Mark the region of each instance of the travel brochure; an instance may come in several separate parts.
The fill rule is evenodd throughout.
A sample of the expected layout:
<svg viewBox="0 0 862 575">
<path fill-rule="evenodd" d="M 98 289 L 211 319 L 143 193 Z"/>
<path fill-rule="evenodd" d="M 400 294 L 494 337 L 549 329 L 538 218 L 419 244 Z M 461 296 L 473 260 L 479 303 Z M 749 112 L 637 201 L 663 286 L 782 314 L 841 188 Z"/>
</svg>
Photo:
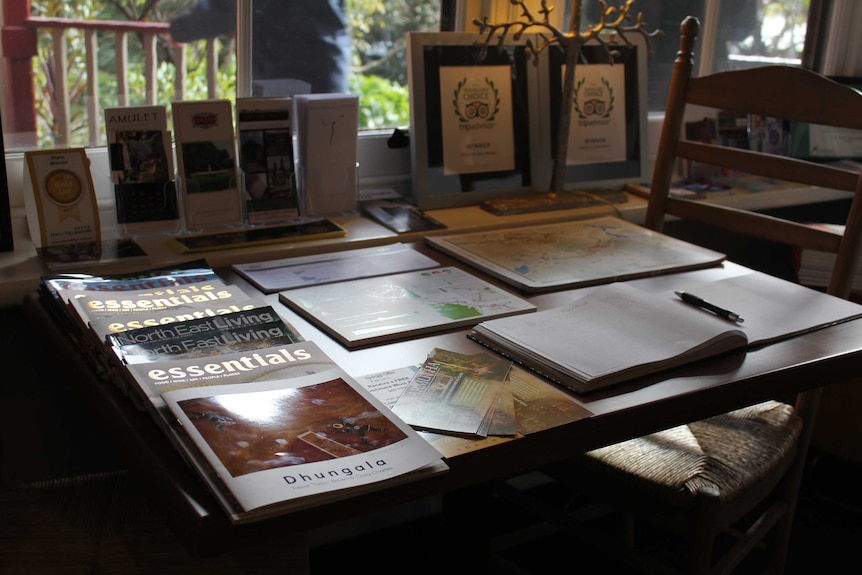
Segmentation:
<svg viewBox="0 0 862 575">
<path fill-rule="evenodd" d="M 178 177 L 183 203 L 185 224 L 187 229 L 204 229 L 238 225 L 243 222 L 242 200 L 238 178 L 236 146 L 233 119 L 233 106 L 229 100 L 207 100 L 203 101 L 176 101 L 172 103 L 172 110 L 175 134 Z"/>
<path fill-rule="evenodd" d="M 272 293 L 304 286 L 331 283 L 353 279 L 438 267 L 438 262 L 405 244 L 397 243 L 383 246 L 349 250 L 309 256 L 301 256 L 244 264 L 236 264 L 232 266 L 235 271 L 265 293 Z"/>
<path fill-rule="evenodd" d="M 300 195 L 300 212 L 307 217 L 324 217 L 356 211 L 358 207 L 357 144 L 359 113 L 359 98 L 353 94 L 297 94 L 293 96 L 295 126 L 297 173 L 297 183 Z"/>
<path fill-rule="evenodd" d="M 593 414 L 562 389 L 544 378 L 516 364 L 512 364 L 507 375 L 495 415 L 500 414 L 500 419 L 512 419 L 514 423 L 514 434 L 509 436 L 510 430 L 490 431 L 486 437 L 462 435 L 445 429 L 434 431 L 419 430 L 420 435 L 435 447 L 446 459 L 481 449 L 588 417 Z M 392 410 L 417 375 L 421 366 L 416 365 L 358 376 L 356 380 Z M 461 365 L 466 365 L 483 354 L 462 354 L 436 348 L 429 355 L 445 356 Z M 508 411 L 507 401 L 513 406 L 512 413 Z M 478 370 L 470 369 L 470 373 L 476 375 Z M 510 391 L 512 400 L 507 397 Z"/>
<path fill-rule="evenodd" d="M 83 147 L 61 150 L 25 151 L 26 168 L 24 172 L 25 186 L 31 188 L 32 193 L 24 193 L 31 236 L 37 248 L 52 248 L 72 246 L 100 245 L 102 240 L 100 218 L 89 160 Z"/>
<path fill-rule="evenodd" d="M 393 411 L 406 422 L 418 429 L 474 437 L 485 437 L 489 435 L 515 435 L 514 403 L 507 375 L 513 362 L 501 356 L 487 352 L 471 355 L 450 352 L 435 347 L 413 377 L 393 407 Z"/>
<path fill-rule="evenodd" d="M 300 215 L 294 163 L 292 132 L 292 102 L 290 97 L 247 97 L 236 99 L 239 162 L 246 206 L 246 220 L 251 224 L 296 220 Z"/>
<path fill-rule="evenodd" d="M 127 236 L 155 233 L 178 232 L 181 226 L 180 214 L 176 188 L 171 134 L 167 127 L 167 108 L 162 105 L 106 108 L 104 112 L 111 175 L 117 212 L 117 221 Z"/>
</svg>

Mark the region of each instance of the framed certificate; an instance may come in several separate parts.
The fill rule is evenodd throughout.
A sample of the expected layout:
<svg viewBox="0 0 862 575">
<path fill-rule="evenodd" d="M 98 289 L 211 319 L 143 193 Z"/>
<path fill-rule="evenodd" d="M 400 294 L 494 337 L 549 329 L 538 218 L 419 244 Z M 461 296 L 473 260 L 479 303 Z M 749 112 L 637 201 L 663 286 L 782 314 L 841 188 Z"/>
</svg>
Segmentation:
<svg viewBox="0 0 862 575">
<path fill-rule="evenodd" d="M 11 220 L 11 211 L 5 157 L 5 149 L 2 138 L 0 137 L 0 164 L 0 251 L 13 251 L 14 249 Z M 2 118 L 0 118 L 0 133 L 2 133 Z"/>
<path fill-rule="evenodd" d="M 647 120 L 647 40 L 638 34 L 630 34 L 630 46 L 614 36 L 609 41 L 609 47 L 615 54 L 613 63 L 609 62 L 607 50 L 599 44 L 590 42 L 582 46 L 576 73 L 565 177 L 565 189 L 612 188 L 631 183 L 649 183 L 651 174 L 648 145 Z M 540 83 L 548 88 L 541 91 L 548 99 L 545 106 L 549 112 L 542 120 L 543 149 L 548 150 L 548 168 L 538 171 L 534 182 L 538 189 L 548 190 L 557 144 L 557 130 L 561 109 L 563 75 L 565 71 L 563 52 L 557 44 L 547 49 L 547 66 L 542 66 Z"/>
<path fill-rule="evenodd" d="M 501 44 L 495 40 L 484 47 L 485 36 L 473 33 L 443 32 L 439 33 L 413 33 L 408 35 L 408 81 L 410 89 L 411 131 L 410 139 L 413 180 L 413 199 L 420 208 L 441 208 L 475 204 L 486 198 L 525 192 L 532 188 L 541 157 L 539 134 L 535 127 L 539 126 L 538 68 L 526 48 L 527 36 Z"/>
</svg>

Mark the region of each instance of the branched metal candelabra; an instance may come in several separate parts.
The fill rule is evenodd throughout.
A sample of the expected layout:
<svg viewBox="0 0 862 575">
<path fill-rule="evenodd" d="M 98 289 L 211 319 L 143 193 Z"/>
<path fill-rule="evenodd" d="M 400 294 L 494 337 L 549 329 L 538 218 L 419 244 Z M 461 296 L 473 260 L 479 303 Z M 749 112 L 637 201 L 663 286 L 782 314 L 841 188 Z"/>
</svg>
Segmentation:
<svg viewBox="0 0 862 575">
<path fill-rule="evenodd" d="M 598 22 L 581 33 L 582 0 L 573 0 L 568 32 L 564 32 L 551 23 L 550 16 L 554 9 L 546 0 L 542 0 L 537 18 L 525 4 L 525 0 L 510 0 L 511 4 L 518 6 L 521 11 L 521 19 L 513 22 L 491 23 L 485 18 L 472 20 L 486 36 L 482 44 L 482 56 L 495 38 L 501 47 L 509 33 L 517 41 L 523 33 L 539 28 L 538 42 L 527 41 L 526 46 L 536 63 L 539 53 L 554 44 L 561 46 L 564 53 L 565 71 L 562 100 L 553 173 L 550 186 L 550 193 L 557 194 L 563 190 L 575 85 L 575 70 L 581 48 L 586 43 L 592 41 L 605 48 L 609 62 L 613 63 L 615 52 L 607 42 L 607 32 L 615 32 L 617 37 L 628 45 L 632 44 L 626 35 L 639 33 L 646 38 L 649 51 L 649 39 L 661 33 L 658 29 L 649 33 L 644 29 L 643 14 L 638 13 L 632 24 L 630 14 L 634 0 L 628 0 L 619 8 L 608 6 L 606 0 L 598 0 L 600 7 L 600 16 Z"/>
</svg>

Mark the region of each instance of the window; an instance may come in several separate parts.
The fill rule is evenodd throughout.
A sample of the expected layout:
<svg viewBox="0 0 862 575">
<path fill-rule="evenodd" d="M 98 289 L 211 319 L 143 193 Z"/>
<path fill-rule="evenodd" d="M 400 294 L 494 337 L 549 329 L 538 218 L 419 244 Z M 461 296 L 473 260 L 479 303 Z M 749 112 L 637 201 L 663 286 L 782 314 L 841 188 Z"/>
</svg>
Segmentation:
<svg viewBox="0 0 862 575">
<path fill-rule="evenodd" d="M 275 94 L 288 95 L 299 92 L 348 92 L 359 95 L 361 105 L 360 128 L 367 129 L 406 127 L 409 122 L 405 33 L 409 31 L 436 31 L 440 29 L 441 1 L 411 0 L 394 3 L 365 0 L 314 0 L 286 2 L 281 1 L 251 0 L 245 13 L 250 19 L 251 38 L 248 43 L 250 56 L 250 85 L 238 87 L 240 94 L 261 95 Z M 243 37 L 241 29 L 237 38 Z"/>
<path fill-rule="evenodd" d="M 251 56 L 251 94 L 322 90 L 331 85 L 361 95 L 363 129 L 407 127 L 409 117 L 404 32 L 448 28 L 470 29 L 472 17 L 517 18 L 519 10 L 507 0 L 492 2 L 480 0 L 406 0 L 396 3 L 373 0 L 317 0 L 307 1 L 251 0 L 240 3 L 250 9 L 251 27 L 235 36 L 235 0 L 166 0 L 120 4 L 98 0 L 76 3 L 61 3 L 38 0 L 3 0 L 5 14 L 12 5 L 28 5 L 31 16 L 94 20 L 173 22 L 171 32 L 158 35 L 155 47 L 158 103 L 168 103 L 175 97 L 176 59 L 170 43 L 171 37 L 186 43 L 187 77 L 184 97 L 189 100 L 210 97 L 233 98 L 237 91 L 237 46 L 247 45 Z M 659 111 L 664 107 L 667 82 L 677 46 L 679 24 L 687 14 L 698 16 L 703 24 L 697 55 L 713 57 L 701 63 L 701 72 L 773 62 L 800 64 L 805 41 L 809 0 L 682 0 L 669 3 L 635 0 L 633 12 L 643 12 L 647 29 L 660 29 L 665 34 L 652 40 L 654 56 L 650 63 L 650 110 Z M 71 141 L 65 142 L 56 136 L 61 110 L 52 86 L 58 75 L 52 68 L 55 28 L 39 28 L 34 65 L 37 146 L 101 144 L 104 140 L 88 141 L 88 95 L 86 91 L 86 32 L 73 26 L 65 31 Z M 117 91 L 114 37 L 109 31 L 96 32 L 100 107 L 122 105 Z M 140 34 L 128 35 L 128 104 L 145 103 L 144 48 Z M 310 54 L 328 55 L 328 63 L 340 59 L 351 69 L 348 82 L 290 85 L 294 80 L 278 76 L 324 69 L 325 65 L 306 57 Z M 599 9 L 598 1 L 584 0 L 583 26 L 595 23 Z M 557 24 L 566 27 L 570 0 L 563 11 L 553 12 Z M 214 70 L 207 75 L 208 53 L 216 60 Z M 25 38 L 21 33 L 4 32 L 8 39 Z M 12 137 L 10 148 L 27 148 Z M 609 0 L 609 6 L 621 6 L 625 0 Z M 217 39 L 212 48 L 204 41 L 209 38 Z M 527 4 L 539 5 L 538 0 L 528 0 Z M 323 36 L 336 40 L 320 41 Z"/>
<path fill-rule="evenodd" d="M 775 63 L 800 65 L 805 40 L 808 0 L 786 0 L 773 2 L 760 0 L 683 0 L 674 2 L 635 2 L 633 11 L 642 13 L 647 31 L 661 30 L 662 34 L 652 39 L 653 56 L 649 64 L 649 111 L 663 112 L 673 63 L 678 49 L 680 24 L 687 15 L 695 16 L 701 21 L 701 29 L 695 52 L 700 61 L 695 64 L 700 74 L 717 71 Z M 598 3 L 584 2 L 584 24 L 594 24 L 598 17 Z M 611 0 L 608 5 L 621 6 L 625 1 Z"/>
<path fill-rule="evenodd" d="M 297 92 L 346 91 L 360 95 L 363 108 L 360 125 L 364 128 L 407 127 L 409 116 L 404 32 L 411 30 L 439 30 L 440 1 L 416 0 L 388 3 L 371 0 L 256 0 L 239 2 L 248 9 L 252 21 L 248 32 L 236 33 L 237 0 L 168 0 L 120 3 L 90 0 L 73 4 L 43 1 L 4 0 L 4 4 L 28 8 L 32 17 L 69 19 L 64 28 L 37 23 L 32 62 L 34 79 L 35 137 L 21 138 L 19 148 L 71 145 L 104 145 L 104 134 L 97 132 L 95 140 L 87 122 L 99 122 L 98 113 L 91 119 L 93 98 L 88 92 L 88 58 L 93 58 L 98 75 L 98 107 L 153 103 L 168 104 L 174 99 L 235 98 L 238 84 L 237 46 L 249 46 L 252 89 L 242 95 L 290 95 Z M 159 22 L 162 29 L 133 29 L 125 35 L 126 57 L 120 56 L 118 27 L 87 28 L 95 21 L 132 22 Z M 68 89 L 59 93 L 53 88 L 60 76 L 55 66 L 58 47 L 65 51 L 65 82 Z M 147 87 L 147 42 L 152 40 L 156 88 Z M 185 64 L 172 43 L 183 43 Z M 32 22 L 18 35 L 22 40 L 33 31 Z M 120 94 L 121 80 L 127 80 L 127 94 Z M 68 121 L 69 137 L 60 133 Z M 177 81 L 179 68 L 186 79 Z M 58 33 L 64 34 L 64 42 L 58 43 Z M 156 101 L 147 102 L 153 90 Z"/>
<path fill-rule="evenodd" d="M 118 2 L 95 0 L 73 3 L 44 0 L 0 0 L 3 10 L 2 105 L 6 151 L 63 145 L 103 146 L 104 130 L 98 125 L 102 107 L 122 104 L 118 90 L 122 80 L 128 83 L 128 105 L 144 104 L 153 90 L 146 85 L 148 65 L 157 79 L 156 102 L 167 104 L 179 94 L 186 99 L 233 97 L 246 79 L 240 61 L 246 54 L 242 46 L 274 49 L 287 20 L 269 17 L 267 5 L 280 7 L 297 2 L 281 0 L 239 0 L 252 9 L 252 26 L 236 34 L 222 34 L 209 44 L 205 39 L 186 44 L 186 80 L 181 92 L 176 81 L 176 51 L 165 28 L 173 16 L 188 8 L 196 0 L 170 0 Z M 679 22 L 688 14 L 699 16 L 703 25 L 697 55 L 706 56 L 700 70 L 754 65 L 774 61 L 801 63 L 805 50 L 816 55 L 806 63 L 829 74 L 862 75 L 857 36 L 852 33 L 862 25 L 862 6 L 853 0 L 680 0 L 662 3 L 649 0 L 635 0 L 633 12 L 643 12 L 649 29 L 662 28 L 664 36 L 653 41 L 655 55 L 650 63 L 650 111 L 663 110 L 667 79 L 677 45 Z M 361 95 L 363 127 L 369 130 L 360 146 L 360 177 L 373 180 L 373 185 L 400 187 L 409 185 L 409 153 L 387 148 L 386 140 L 394 127 L 407 127 L 409 117 L 404 32 L 411 30 L 470 30 L 472 19 L 486 14 L 490 19 L 517 18 L 520 10 L 508 0 L 404 0 L 396 3 L 377 0 L 313 0 L 315 6 L 345 5 L 351 36 L 349 91 Z M 57 28 L 26 21 L 27 16 L 76 19 L 82 22 L 115 21 L 149 22 L 146 26 L 163 26 L 153 43 L 147 44 L 147 30 L 139 29 L 127 33 L 127 71 L 118 70 L 115 39 L 109 32 L 72 26 L 65 31 L 66 68 L 56 68 Z M 26 125 L 16 111 L 23 98 L 30 98 L 37 112 L 35 121 Z M 34 77 L 32 94 L 22 88 L 22 83 L 9 80 L 27 69 Z M 596 19 L 597 0 L 584 0 L 584 26 Z M 552 13 L 557 25 L 565 26 L 571 0 L 559 0 L 563 8 Z M 95 96 L 89 93 L 87 67 L 96 66 L 99 83 Z M 262 73 L 251 73 L 250 84 L 264 85 Z M 275 32 L 254 33 L 265 28 L 260 23 L 275 24 Z M 816 16 L 817 27 L 806 27 L 810 14 Z M 68 142 L 56 137 L 63 129 L 69 130 Z M 226 4 L 233 0 L 205 0 L 211 5 Z M 540 7 L 540 0 L 526 0 L 533 9 Z M 64 82 L 66 90 L 54 90 L 56 82 Z M 20 172 L 17 167 L 9 170 L 11 178 Z M 623 0 L 608 0 L 610 5 L 621 5 Z M 89 46 L 96 46 L 95 55 L 87 51 Z M 32 42 L 34 25 L 39 31 Z M 298 21 L 310 24 L 310 17 Z"/>
<path fill-rule="evenodd" d="M 42 0 L 2 0 L 4 25 L 11 20 L 10 29 L 4 31 L 4 47 L 16 42 L 15 65 L 10 58 L 0 59 L 0 73 L 4 74 L 3 84 L 9 86 L 10 73 L 33 74 L 33 91 L 6 90 L 3 105 L 5 115 L 4 138 L 10 150 L 72 146 L 104 146 L 101 109 L 113 105 L 168 104 L 175 99 L 235 98 L 242 70 L 238 69 L 237 48 L 247 45 L 263 55 L 251 79 L 259 93 L 274 93 L 284 87 L 274 77 L 274 65 L 297 57 L 286 53 L 283 40 L 293 41 L 304 28 L 329 35 L 336 26 L 338 17 L 346 18 L 347 28 L 353 32 L 346 57 L 352 72 L 347 90 L 362 96 L 361 127 L 381 131 L 376 137 L 369 133 L 360 152 L 360 164 L 364 175 L 379 179 L 378 184 L 403 186 L 409 178 L 409 159 L 386 148 L 386 139 L 395 127 L 407 128 L 409 113 L 404 33 L 409 30 L 436 31 L 440 27 L 441 0 L 405 0 L 395 3 L 372 0 L 240 0 L 240 6 L 251 6 L 253 26 L 235 36 L 231 31 L 236 14 L 234 0 L 170 0 L 119 2 L 99 0 L 71 3 Z M 188 9 L 196 10 L 191 19 L 197 30 L 175 28 L 187 42 L 185 46 L 185 79 L 177 80 L 179 56 L 168 29 L 169 22 Z M 111 26 L 92 30 L 79 25 L 85 20 L 90 27 L 99 22 L 149 22 L 161 27 L 157 32 L 139 27 L 125 34 L 126 48 L 121 52 Z M 69 19 L 65 28 L 50 27 L 38 18 Z M 65 52 L 66 64 L 58 75 L 58 46 Z M 147 85 L 147 73 L 152 73 L 157 81 L 155 89 Z M 99 78 L 95 90 L 88 87 L 89 75 Z M 53 89 L 58 80 L 68 87 L 65 91 Z M 313 50 L 294 42 L 300 52 Z M 297 5 L 304 6 L 308 14 L 297 13 Z M 14 121 L 29 115 L 31 121 Z M 86 72 L 92 64 L 97 74 Z M 20 105 L 25 114 L 13 112 Z"/>
</svg>

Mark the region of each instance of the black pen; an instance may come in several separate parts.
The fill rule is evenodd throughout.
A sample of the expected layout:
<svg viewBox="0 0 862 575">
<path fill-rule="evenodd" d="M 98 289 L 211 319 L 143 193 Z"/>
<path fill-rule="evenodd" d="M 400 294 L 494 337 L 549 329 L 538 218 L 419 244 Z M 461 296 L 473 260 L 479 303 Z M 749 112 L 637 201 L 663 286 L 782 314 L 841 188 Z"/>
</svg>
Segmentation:
<svg viewBox="0 0 862 575">
<path fill-rule="evenodd" d="M 685 302 L 702 308 L 710 311 L 724 318 L 741 324 L 744 320 L 738 314 L 705 301 L 699 297 L 687 292 L 679 291 L 675 291 L 676 295 L 680 297 Z"/>
</svg>

